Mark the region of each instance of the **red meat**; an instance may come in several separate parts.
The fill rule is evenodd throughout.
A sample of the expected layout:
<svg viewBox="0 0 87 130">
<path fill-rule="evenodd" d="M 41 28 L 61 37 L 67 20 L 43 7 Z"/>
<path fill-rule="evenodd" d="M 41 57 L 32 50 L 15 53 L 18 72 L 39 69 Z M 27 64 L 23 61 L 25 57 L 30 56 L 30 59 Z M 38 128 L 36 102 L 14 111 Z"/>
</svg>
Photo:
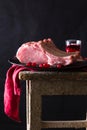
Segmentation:
<svg viewBox="0 0 87 130">
<path fill-rule="evenodd" d="M 25 43 L 20 46 L 17 51 L 16 56 L 18 60 L 22 63 L 28 63 L 30 62 L 40 64 L 46 63 L 51 65 L 53 66 L 59 64 L 63 65 L 65 66 L 70 64 L 77 60 L 80 56 L 79 52 L 72 52 L 68 53 L 59 49 L 59 48 L 55 46 L 55 45 L 51 39 L 46 39 L 36 42 L 34 41 Z"/>
</svg>

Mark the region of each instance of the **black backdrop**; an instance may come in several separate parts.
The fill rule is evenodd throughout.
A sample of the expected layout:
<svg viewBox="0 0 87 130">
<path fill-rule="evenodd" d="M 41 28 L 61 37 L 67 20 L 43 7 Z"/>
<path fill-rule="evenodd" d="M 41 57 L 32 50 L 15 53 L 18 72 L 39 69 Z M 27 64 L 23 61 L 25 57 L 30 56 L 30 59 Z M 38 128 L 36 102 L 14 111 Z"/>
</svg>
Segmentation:
<svg viewBox="0 0 87 130">
<path fill-rule="evenodd" d="M 25 118 L 25 89 L 23 86 L 23 90 L 21 106 L 22 110 L 20 110 L 22 120 L 23 120 L 21 124 L 15 122 L 11 120 L 4 114 L 3 107 L 3 101 L 4 85 L 7 69 L 11 66 L 8 62 L 8 59 L 14 56 L 18 48 L 22 43 L 33 40 L 37 41 L 38 40 L 45 38 L 52 38 L 54 42 L 60 49 L 64 50 L 65 46 L 65 40 L 68 39 L 81 39 L 82 41 L 82 48 L 81 53 L 85 58 L 87 55 L 87 51 L 86 53 L 87 47 L 87 7 L 86 0 L 0 0 L 0 124 L 1 130 L 5 129 L 4 128 L 4 127 L 8 127 L 10 129 L 14 128 L 15 129 L 19 128 L 20 130 L 25 129 L 26 129 Z M 43 99 L 43 102 L 47 102 L 48 105 L 48 99 L 49 101 L 49 106 L 45 105 L 46 107 L 49 111 L 48 113 L 49 117 L 47 116 L 41 118 L 45 118 L 49 119 L 52 112 L 51 110 L 55 109 L 59 109 L 58 106 L 60 106 L 61 113 L 63 113 L 63 119 L 65 114 L 65 116 L 67 115 L 63 112 L 66 111 L 61 109 L 61 108 L 66 109 L 68 108 L 70 103 L 77 102 L 71 106 L 70 111 L 73 107 L 75 104 L 77 109 L 73 110 L 75 111 L 75 116 L 73 112 L 70 112 L 70 117 L 72 114 L 72 117 L 77 118 L 79 117 L 78 112 L 79 110 L 82 115 L 82 111 L 86 108 L 83 107 L 86 106 L 85 103 L 84 97 L 79 99 L 75 100 L 74 98 L 70 97 L 68 99 L 68 104 L 64 96 L 63 98 L 59 97 L 58 99 L 54 97 L 50 100 L 49 98 Z M 55 117 L 56 119 L 57 112 L 56 114 L 52 114 L 54 120 Z M 43 113 L 47 113 L 44 107 L 43 108 Z M 55 108 L 53 108 L 51 104 L 54 103 L 55 101 L 54 107 Z M 51 109 L 50 111 L 49 109 L 50 107 Z M 76 105 L 77 104 L 78 101 L 78 105 Z M 64 106 L 67 105 L 67 107 Z M 81 103 L 82 100 L 82 105 Z M 79 109 L 80 106 L 80 111 Z"/>
</svg>

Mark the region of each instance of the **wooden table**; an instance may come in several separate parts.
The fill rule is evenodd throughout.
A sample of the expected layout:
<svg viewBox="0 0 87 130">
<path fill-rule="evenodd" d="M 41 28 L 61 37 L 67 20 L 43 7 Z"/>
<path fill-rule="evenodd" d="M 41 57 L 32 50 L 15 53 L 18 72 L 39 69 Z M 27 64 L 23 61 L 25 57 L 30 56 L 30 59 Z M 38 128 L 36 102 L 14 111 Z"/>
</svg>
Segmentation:
<svg viewBox="0 0 87 130">
<path fill-rule="evenodd" d="M 87 126 L 87 116 L 85 120 L 75 120 L 69 121 L 71 120 L 65 121 L 45 121 L 41 120 L 41 100 L 43 95 L 79 95 L 87 95 L 87 72 L 48 72 L 39 72 L 27 71 L 23 71 L 19 73 L 19 79 L 21 80 L 25 80 L 26 82 L 26 108 L 27 126 L 27 130 L 41 130 L 41 128 L 86 128 Z"/>
</svg>

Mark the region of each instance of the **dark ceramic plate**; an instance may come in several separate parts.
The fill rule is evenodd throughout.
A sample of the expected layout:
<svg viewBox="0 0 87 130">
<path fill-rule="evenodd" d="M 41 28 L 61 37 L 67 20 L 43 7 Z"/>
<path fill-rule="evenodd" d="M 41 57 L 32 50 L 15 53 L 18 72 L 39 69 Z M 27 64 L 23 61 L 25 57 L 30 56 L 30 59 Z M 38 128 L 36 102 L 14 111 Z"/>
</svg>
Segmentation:
<svg viewBox="0 0 87 130">
<path fill-rule="evenodd" d="M 52 66 L 48 68 L 40 68 L 38 64 L 36 67 L 32 67 L 31 65 L 30 69 L 31 68 L 38 71 L 82 71 L 87 68 L 87 60 L 83 60 L 85 61 L 79 61 L 72 64 L 65 66 L 61 66 L 63 67 L 59 68 Z M 25 66 L 27 65 L 22 63 L 15 57 L 11 58 L 8 60 L 9 63 L 14 64 L 21 66 L 24 66 L 28 67 L 29 66 Z"/>
</svg>

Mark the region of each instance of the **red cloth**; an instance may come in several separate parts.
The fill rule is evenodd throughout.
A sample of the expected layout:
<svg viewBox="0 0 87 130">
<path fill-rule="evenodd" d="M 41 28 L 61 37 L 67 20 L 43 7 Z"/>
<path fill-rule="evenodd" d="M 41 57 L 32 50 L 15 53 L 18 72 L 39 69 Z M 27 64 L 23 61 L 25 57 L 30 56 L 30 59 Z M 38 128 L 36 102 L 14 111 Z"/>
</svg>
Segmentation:
<svg viewBox="0 0 87 130">
<path fill-rule="evenodd" d="M 13 65 L 8 69 L 6 76 L 5 84 L 4 93 L 4 111 L 7 116 L 12 119 L 18 122 L 21 122 L 19 112 L 20 99 L 21 91 L 21 87 L 20 82 L 18 78 L 18 73 L 23 70 L 29 70 L 31 69 L 23 66 Z"/>
</svg>

